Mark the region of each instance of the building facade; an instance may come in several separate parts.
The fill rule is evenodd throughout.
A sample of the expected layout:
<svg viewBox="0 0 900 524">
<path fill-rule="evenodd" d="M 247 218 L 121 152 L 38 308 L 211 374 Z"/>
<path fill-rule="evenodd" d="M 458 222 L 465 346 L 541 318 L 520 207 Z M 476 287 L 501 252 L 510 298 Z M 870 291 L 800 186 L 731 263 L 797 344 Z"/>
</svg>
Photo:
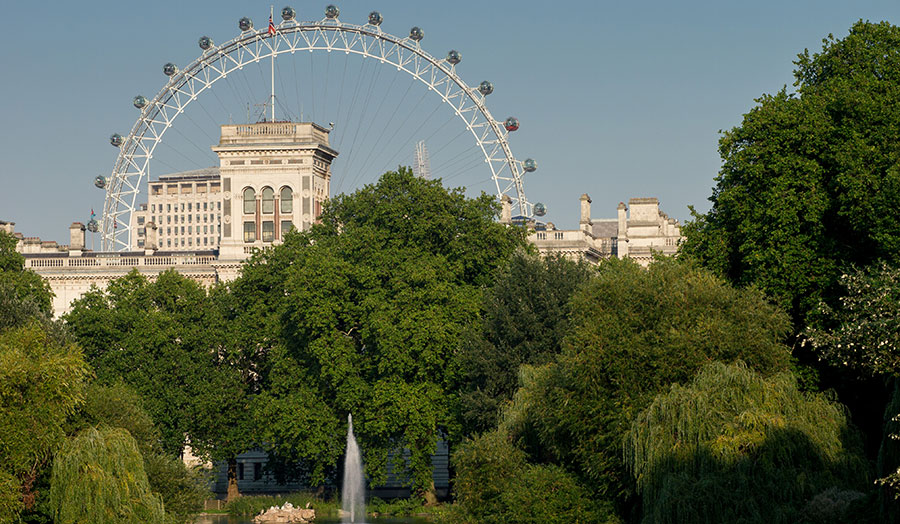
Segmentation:
<svg viewBox="0 0 900 524">
<path fill-rule="evenodd" d="M 677 220 L 660 211 L 658 198 L 631 198 L 627 206 L 620 201 L 615 219 L 591 219 L 591 199 L 586 193 L 580 197 L 580 220 L 579 229 L 569 230 L 558 230 L 551 222 L 543 226 L 537 225 L 527 238 L 542 254 L 559 253 L 573 259 L 594 263 L 609 257 L 630 258 L 647 267 L 655 253 L 674 256 L 683 237 Z"/>
</svg>

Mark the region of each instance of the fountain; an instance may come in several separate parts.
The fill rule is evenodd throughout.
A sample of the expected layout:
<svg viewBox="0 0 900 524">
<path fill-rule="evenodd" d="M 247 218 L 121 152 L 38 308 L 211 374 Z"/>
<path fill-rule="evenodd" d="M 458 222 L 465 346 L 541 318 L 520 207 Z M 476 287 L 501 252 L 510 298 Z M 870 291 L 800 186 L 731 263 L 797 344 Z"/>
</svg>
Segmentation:
<svg viewBox="0 0 900 524">
<path fill-rule="evenodd" d="M 348 414 L 348 428 L 342 492 L 342 522 L 350 523 L 361 522 L 365 520 L 363 465 L 358 445 L 353 432 L 352 414 Z"/>
</svg>

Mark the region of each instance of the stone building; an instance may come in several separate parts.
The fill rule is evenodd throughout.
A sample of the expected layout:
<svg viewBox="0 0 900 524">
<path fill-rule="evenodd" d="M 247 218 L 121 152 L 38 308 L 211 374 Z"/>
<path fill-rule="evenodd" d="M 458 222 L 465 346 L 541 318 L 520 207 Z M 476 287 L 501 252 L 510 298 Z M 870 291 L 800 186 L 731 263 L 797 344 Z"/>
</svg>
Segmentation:
<svg viewBox="0 0 900 524">
<path fill-rule="evenodd" d="M 579 229 L 559 230 L 551 223 L 544 225 L 536 224 L 528 238 L 542 254 L 561 253 L 570 258 L 595 263 L 602 259 L 612 257 L 631 258 L 646 267 L 655 253 L 674 255 L 682 238 L 679 222 L 660 211 L 658 198 L 631 198 L 627 207 L 624 203 L 619 203 L 616 218 L 604 219 L 591 219 L 591 199 L 586 193 L 580 197 L 580 218 Z"/>
</svg>

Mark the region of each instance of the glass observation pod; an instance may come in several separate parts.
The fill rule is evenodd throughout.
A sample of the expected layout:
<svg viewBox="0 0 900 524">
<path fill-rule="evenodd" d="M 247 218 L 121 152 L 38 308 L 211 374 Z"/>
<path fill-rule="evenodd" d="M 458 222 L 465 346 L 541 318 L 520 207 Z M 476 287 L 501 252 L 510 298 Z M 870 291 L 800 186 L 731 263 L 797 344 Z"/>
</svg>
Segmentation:
<svg viewBox="0 0 900 524">
<path fill-rule="evenodd" d="M 461 60 L 461 55 L 457 50 L 452 50 L 448 52 L 447 61 L 453 65 L 457 65 Z"/>
<path fill-rule="evenodd" d="M 508 117 L 504 122 L 504 126 L 507 131 L 511 132 L 515 131 L 519 129 L 519 121 L 514 117 Z"/>
<path fill-rule="evenodd" d="M 480 93 L 484 96 L 490 95 L 493 91 L 493 86 L 491 82 L 485 80 L 480 83 L 478 89 Z"/>
<path fill-rule="evenodd" d="M 380 12 L 374 11 L 369 14 L 368 19 L 368 24 L 375 26 L 380 26 L 383 22 L 383 18 Z"/>
<path fill-rule="evenodd" d="M 243 32 L 249 31 L 253 29 L 253 23 L 251 19 L 247 17 L 242 17 L 238 23 L 239 29 Z"/>
<path fill-rule="evenodd" d="M 282 9 L 281 14 L 283 21 L 289 21 L 294 20 L 296 16 L 296 12 L 294 8 L 287 6 Z"/>
</svg>

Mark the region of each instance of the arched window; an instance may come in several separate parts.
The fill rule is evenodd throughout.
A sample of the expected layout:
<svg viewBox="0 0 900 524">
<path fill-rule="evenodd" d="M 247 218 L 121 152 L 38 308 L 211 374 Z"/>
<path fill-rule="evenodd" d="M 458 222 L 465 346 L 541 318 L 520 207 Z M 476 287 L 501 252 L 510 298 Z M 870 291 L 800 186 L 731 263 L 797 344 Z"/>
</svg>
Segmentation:
<svg viewBox="0 0 900 524">
<path fill-rule="evenodd" d="M 243 210 L 244 214 L 254 214 L 256 210 L 256 198 L 255 191 L 249 187 L 243 190 Z"/>
<path fill-rule="evenodd" d="M 270 214 L 274 213 L 274 190 L 270 187 L 264 187 L 261 192 L 262 202 L 262 214 Z"/>
<path fill-rule="evenodd" d="M 283 214 L 288 214 L 292 213 L 292 191 L 290 187 L 285 186 L 281 189 L 280 196 L 280 212 Z"/>
</svg>

